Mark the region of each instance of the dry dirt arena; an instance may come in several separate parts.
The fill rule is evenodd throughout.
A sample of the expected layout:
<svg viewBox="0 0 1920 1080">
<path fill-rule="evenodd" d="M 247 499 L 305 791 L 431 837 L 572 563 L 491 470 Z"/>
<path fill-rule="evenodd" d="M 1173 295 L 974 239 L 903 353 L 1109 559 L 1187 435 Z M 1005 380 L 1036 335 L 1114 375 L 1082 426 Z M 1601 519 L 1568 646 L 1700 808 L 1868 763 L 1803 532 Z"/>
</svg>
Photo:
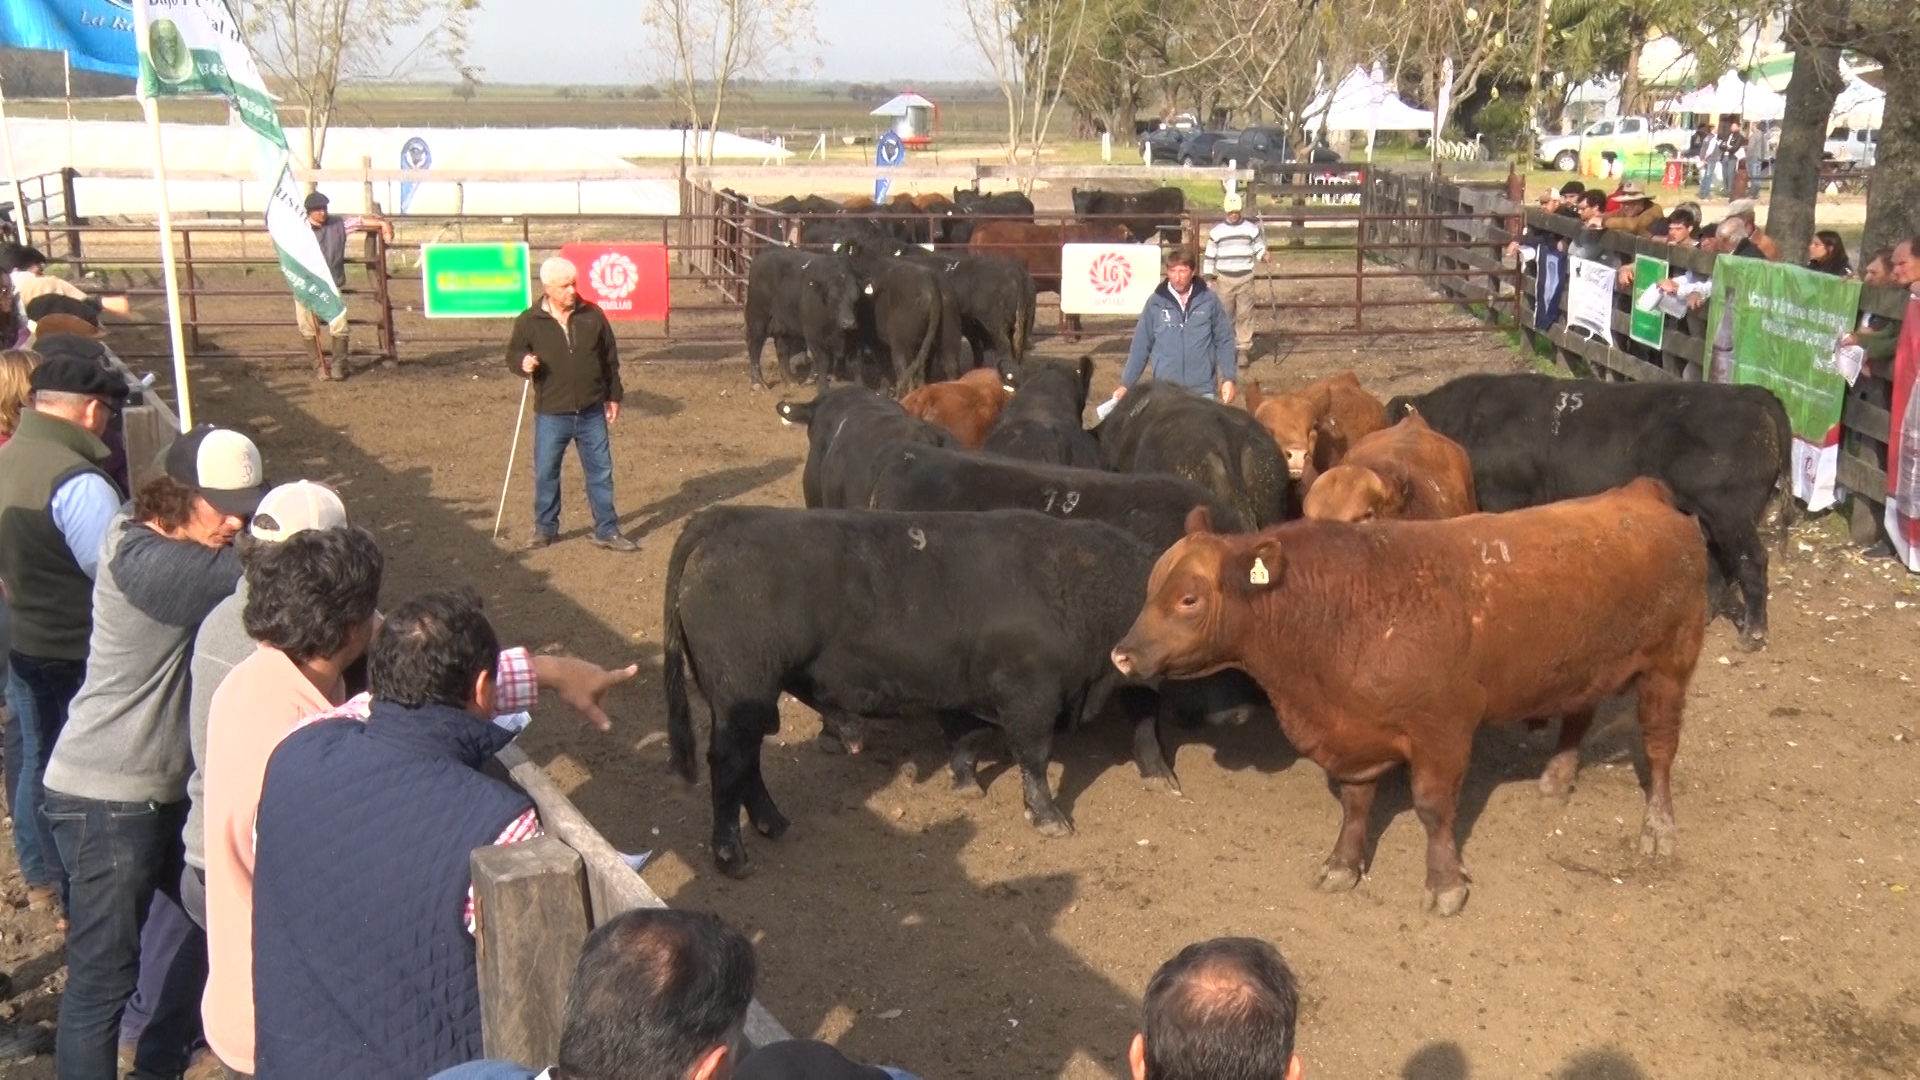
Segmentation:
<svg viewBox="0 0 1920 1080">
<path fill-rule="evenodd" d="M 1710 629 L 1675 773 L 1680 854 L 1657 865 L 1639 856 L 1638 732 L 1624 704 L 1606 711 L 1584 747 L 1582 780 L 1567 806 L 1542 801 L 1532 783 L 1551 752 L 1553 732 L 1483 732 L 1462 806 L 1461 834 L 1475 889 L 1465 913 L 1446 921 L 1420 914 L 1424 838 L 1400 782 L 1378 800 L 1372 873 L 1352 894 L 1318 895 L 1308 881 L 1333 840 L 1338 808 L 1322 774 L 1269 725 L 1179 733 L 1179 799 L 1141 785 L 1119 723 L 1088 726 L 1057 743 L 1052 779 L 1079 830 L 1070 840 L 1044 840 L 1021 820 L 1017 775 L 990 755 L 984 802 L 949 795 L 932 724 L 881 726 L 857 758 L 822 753 L 814 714 L 790 702 L 766 751 L 767 783 L 795 826 L 777 843 L 747 833 L 756 877 L 727 881 L 710 865 L 708 794 L 668 775 L 659 674 L 662 579 L 672 542 L 689 515 L 716 502 L 797 505 L 805 436 L 776 423 L 773 393 L 750 393 L 739 355 L 717 363 L 630 362 L 626 413 L 615 432 L 619 508 L 642 554 L 618 556 L 591 547 L 577 468 L 569 460 L 563 544 L 526 553 L 531 481 L 525 456 L 513 477 L 502 538 L 489 539 L 520 385 L 496 361 L 420 363 L 327 386 L 292 367 L 202 366 L 196 390 L 203 416 L 253 433 L 275 478 L 312 477 L 340 486 L 356 518 L 381 536 L 389 561 L 387 604 L 425 588 L 477 585 L 506 639 L 616 664 L 641 660 L 642 676 L 614 696 L 615 732 L 601 736 L 561 708 L 544 708 L 526 746 L 622 851 L 656 851 L 645 878 L 674 905 L 715 910 L 753 936 L 761 962 L 760 999 L 792 1030 L 931 1078 L 1120 1077 L 1148 975 L 1187 942 L 1226 933 L 1262 936 L 1284 950 L 1304 988 L 1298 1044 L 1311 1076 L 1423 1078 L 1920 1076 L 1920 697 L 1920 597 L 1905 572 L 1859 560 L 1832 518 L 1803 523 L 1774 571 L 1773 642 L 1764 653 L 1741 654 L 1724 623 Z M 1500 340 L 1482 335 L 1305 343 L 1268 353 L 1252 374 L 1271 389 L 1351 367 L 1383 398 L 1467 371 L 1522 367 Z M 15 973 L 12 1019 L 50 1022 L 62 976 L 46 915 L 0 912 L 0 966 Z M 1097 393 L 1112 388 L 1125 343 L 1110 335 L 1048 353 L 1098 355 Z M 52 1076 L 43 1059 L 18 1074 Z"/>
</svg>

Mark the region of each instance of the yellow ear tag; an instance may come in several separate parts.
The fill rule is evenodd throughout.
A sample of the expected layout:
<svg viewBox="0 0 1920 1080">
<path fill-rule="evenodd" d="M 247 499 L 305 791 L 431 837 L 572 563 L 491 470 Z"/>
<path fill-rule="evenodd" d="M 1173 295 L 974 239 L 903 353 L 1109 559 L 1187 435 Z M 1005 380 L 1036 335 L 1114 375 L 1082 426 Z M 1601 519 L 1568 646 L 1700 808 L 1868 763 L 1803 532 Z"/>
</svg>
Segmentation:
<svg viewBox="0 0 1920 1080">
<path fill-rule="evenodd" d="M 1256 585 L 1267 585 L 1270 581 L 1269 571 L 1262 559 L 1256 558 L 1252 566 L 1249 577 L 1250 583 Z"/>
</svg>

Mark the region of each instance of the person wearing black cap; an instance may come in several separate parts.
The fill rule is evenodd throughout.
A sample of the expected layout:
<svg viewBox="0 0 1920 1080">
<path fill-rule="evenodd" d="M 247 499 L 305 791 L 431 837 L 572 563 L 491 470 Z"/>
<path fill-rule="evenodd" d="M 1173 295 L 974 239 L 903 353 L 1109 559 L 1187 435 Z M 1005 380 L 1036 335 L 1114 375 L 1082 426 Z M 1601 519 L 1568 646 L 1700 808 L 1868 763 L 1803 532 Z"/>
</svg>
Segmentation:
<svg viewBox="0 0 1920 1080">
<path fill-rule="evenodd" d="M 7 591 L 13 621 L 6 690 L 7 707 L 19 726 L 20 746 L 17 786 L 9 795 L 15 815 L 16 848 L 31 904 L 59 904 L 64 890 L 64 875 L 43 809 L 42 783 L 46 761 L 84 677 L 90 632 L 93 583 L 101 542 L 123 498 L 102 466 L 111 453 L 100 437 L 128 395 L 122 378 L 86 357 L 55 350 L 30 375 L 31 407 L 22 413 L 12 438 L 0 450 L 0 579 Z"/>
<path fill-rule="evenodd" d="M 329 215 L 329 197 L 315 190 L 304 201 L 308 221 L 337 288 L 345 289 L 346 281 L 346 247 L 349 234 L 379 232 L 387 243 L 393 242 L 392 223 L 376 215 L 342 218 Z M 296 302 L 296 318 L 300 333 L 311 345 L 316 361 L 316 376 L 322 379 L 344 380 L 347 376 L 350 349 L 348 316 L 345 310 L 327 325 L 331 346 L 331 362 L 322 348 L 319 337 L 320 326 L 317 316 L 304 305 Z"/>
<path fill-rule="evenodd" d="M 46 273 L 46 256 L 36 248 L 12 244 L 5 257 L 9 279 L 17 298 L 19 310 L 29 322 L 30 330 L 42 319 L 52 314 L 69 315 L 98 327 L 102 310 L 125 316 L 129 310 L 129 300 L 124 294 L 92 295 L 61 278 Z"/>
<path fill-rule="evenodd" d="M 190 647 L 200 622 L 237 584 L 242 569 L 232 542 L 267 490 L 258 449 L 238 432 L 202 425 L 178 437 L 163 457 L 164 472 L 143 484 L 132 505 L 113 518 L 99 552 L 85 678 L 47 763 L 44 806 L 69 882 L 68 979 L 55 1040 L 59 1077 L 114 1077 L 119 1023 L 136 979 L 142 924 L 156 890 L 177 901 L 184 856 L 182 835 L 192 763 L 188 720 Z M 184 1072 L 199 1031 L 199 1005 L 206 974 L 205 935 L 193 927 L 179 949 L 136 1054 L 136 1075 L 169 1076 Z"/>
</svg>

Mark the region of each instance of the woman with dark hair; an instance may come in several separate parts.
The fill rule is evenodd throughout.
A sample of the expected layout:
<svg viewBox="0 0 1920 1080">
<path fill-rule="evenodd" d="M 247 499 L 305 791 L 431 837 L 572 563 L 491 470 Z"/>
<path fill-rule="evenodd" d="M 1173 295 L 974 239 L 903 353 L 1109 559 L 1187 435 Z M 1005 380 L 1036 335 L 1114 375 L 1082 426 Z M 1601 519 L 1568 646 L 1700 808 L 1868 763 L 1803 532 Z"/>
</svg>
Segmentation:
<svg viewBox="0 0 1920 1080">
<path fill-rule="evenodd" d="M 1851 277 L 1853 272 L 1843 240 L 1838 233 L 1830 230 L 1821 230 L 1814 235 L 1809 244 L 1807 268 L 1838 277 Z"/>
</svg>

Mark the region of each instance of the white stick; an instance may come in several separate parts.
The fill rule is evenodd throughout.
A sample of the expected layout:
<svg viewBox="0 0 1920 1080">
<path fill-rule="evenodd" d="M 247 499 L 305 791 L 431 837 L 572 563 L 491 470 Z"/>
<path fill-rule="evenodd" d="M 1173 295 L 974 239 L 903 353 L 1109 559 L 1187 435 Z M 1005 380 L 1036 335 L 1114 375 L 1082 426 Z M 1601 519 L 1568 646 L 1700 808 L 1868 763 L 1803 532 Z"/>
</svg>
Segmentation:
<svg viewBox="0 0 1920 1080">
<path fill-rule="evenodd" d="M 23 191 L 14 164 L 10 133 L 5 114 L 4 90 L 0 88 L 0 149 L 3 153 L 8 180 L 13 190 L 14 212 L 19 233 L 19 242 L 23 244 L 31 243 L 27 231 L 27 209 Z M 5 81 L 0 78 L 0 86 Z"/>
<path fill-rule="evenodd" d="M 65 164 L 69 167 L 73 166 L 74 147 L 74 118 L 72 93 L 70 52 L 63 49 L 63 74 L 65 93 L 66 128 L 67 144 L 67 156 Z"/>
<path fill-rule="evenodd" d="M 182 431 L 190 430 L 193 424 L 183 328 L 180 312 L 180 305 L 161 130 L 156 100 L 143 97 L 142 106 L 153 138 L 155 183 L 157 198 L 158 225 L 163 264 L 178 413 Z"/>
<path fill-rule="evenodd" d="M 524 382 L 506 473 L 492 536 L 497 540 L 504 513 L 504 508 L 517 451 L 517 443 L 524 424 L 524 417 L 531 381 L 529 377 Z"/>
</svg>

